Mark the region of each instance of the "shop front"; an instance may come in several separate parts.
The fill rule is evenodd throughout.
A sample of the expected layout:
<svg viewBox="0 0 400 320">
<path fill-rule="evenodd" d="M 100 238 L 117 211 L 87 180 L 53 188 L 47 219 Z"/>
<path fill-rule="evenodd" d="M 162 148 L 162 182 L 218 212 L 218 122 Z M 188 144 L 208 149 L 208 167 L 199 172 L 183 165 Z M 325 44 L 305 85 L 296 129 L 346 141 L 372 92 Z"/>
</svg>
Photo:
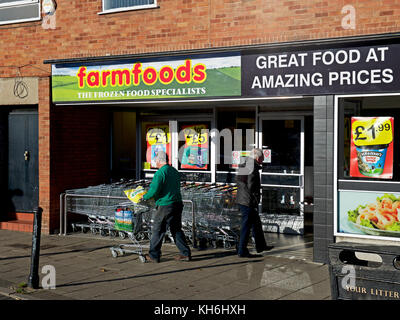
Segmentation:
<svg viewBox="0 0 400 320">
<path fill-rule="evenodd" d="M 385 176 L 383 183 L 377 176 L 352 178 L 346 175 L 350 166 L 350 125 L 352 117 L 388 117 L 382 125 L 382 131 L 386 130 L 385 124 L 396 127 L 397 115 L 396 95 L 392 95 L 385 108 L 376 100 L 376 96 L 399 91 L 400 83 L 396 61 L 400 48 L 397 43 L 334 42 L 326 44 L 313 44 L 244 48 L 234 51 L 226 50 L 169 54 L 141 57 L 109 57 L 72 60 L 46 61 L 52 64 L 52 94 L 54 113 L 59 108 L 76 112 L 83 106 L 92 110 L 105 110 L 110 116 L 108 128 L 109 132 L 108 153 L 102 156 L 109 159 L 108 173 L 111 179 L 151 179 L 155 172 L 154 157 L 159 150 L 167 151 L 171 165 L 181 172 L 182 181 L 215 184 L 234 184 L 237 168 L 251 149 L 257 147 L 264 151 L 264 161 L 261 172 L 262 196 L 259 209 L 265 231 L 297 235 L 314 234 L 314 261 L 326 261 L 326 245 L 333 241 L 335 236 L 345 236 L 352 233 L 342 230 L 340 223 L 343 209 L 341 204 L 360 198 L 364 191 L 396 192 L 397 166 L 392 164 L 393 175 Z M 398 155 L 395 147 L 390 149 L 390 142 L 385 140 L 374 145 L 385 145 L 386 159 L 395 159 Z M 369 150 L 368 144 L 359 146 L 374 153 L 383 151 Z M 362 95 L 371 92 L 375 95 L 367 98 Z M 376 123 L 377 131 L 381 129 L 381 123 Z"/>
</svg>

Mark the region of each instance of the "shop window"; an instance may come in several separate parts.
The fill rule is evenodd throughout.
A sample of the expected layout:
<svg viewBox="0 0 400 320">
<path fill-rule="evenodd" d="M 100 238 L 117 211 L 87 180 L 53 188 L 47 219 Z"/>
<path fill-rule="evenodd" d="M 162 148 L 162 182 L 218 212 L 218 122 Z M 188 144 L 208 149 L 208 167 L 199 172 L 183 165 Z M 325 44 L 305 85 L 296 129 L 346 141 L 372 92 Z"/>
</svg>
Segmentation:
<svg viewBox="0 0 400 320">
<path fill-rule="evenodd" d="M 210 137 L 209 139 L 210 122 L 205 121 L 197 123 L 189 122 L 179 122 L 178 131 L 181 136 L 179 140 L 179 170 L 191 170 L 210 171 Z"/>
<path fill-rule="evenodd" d="M 227 129 L 231 134 L 231 141 L 228 142 L 233 145 L 228 147 L 235 153 L 227 154 L 225 144 L 228 143 L 222 133 L 220 137 L 217 158 L 219 158 L 219 162 L 217 165 L 217 180 L 224 182 L 233 182 L 232 177 L 227 173 L 235 172 L 237 166 L 236 162 L 235 154 L 245 156 L 247 151 L 251 150 L 254 146 L 255 143 L 254 138 L 254 134 L 246 136 L 246 133 L 255 133 L 255 111 L 247 110 L 234 111 L 232 110 L 227 111 L 223 110 L 220 110 L 217 115 L 217 128 L 220 133 Z M 237 129 L 236 136 L 234 133 Z"/>
<path fill-rule="evenodd" d="M 392 96 L 394 97 L 373 97 L 340 99 L 339 104 L 339 147 L 338 178 L 344 180 L 355 180 L 369 182 L 400 182 L 400 135 L 398 129 L 400 125 L 400 97 Z"/>
<path fill-rule="evenodd" d="M 113 136 L 112 145 L 113 149 L 112 164 L 112 170 L 113 178 L 117 179 L 126 178 L 135 178 L 136 174 L 136 112 L 114 112 L 113 117 Z"/>
<path fill-rule="evenodd" d="M 36 21 L 41 19 L 40 6 L 40 0 L 0 0 L 0 24 L 8 24 L 15 23 L 32 21 Z"/>
<path fill-rule="evenodd" d="M 171 165 L 171 137 L 169 123 L 167 122 L 150 121 L 148 122 L 142 122 L 142 137 L 144 137 L 142 145 L 142 169 L 147 170 L 156 169 L 155 158 L 159 150 L 166 152 L 169 157 L 169 162 Z"/>
<path fill-rule="evenodd" d="M 384 96 L 373 96 L 338 99 L 338 159 L 337 168 L 338 174 L 337 189 L 336 229 L 334 235 L 343 235 L 357 237 L 400 241 L 400 131 L 400 95 L 388 95 Z"/>
<path fill-rule="evenodd" d="M 103 13 L 119 11 L 133 10 L 140 9 L 153 8 L 157 6 L 157 4 L 156 0 L 103 0 Z"/>
</svg>

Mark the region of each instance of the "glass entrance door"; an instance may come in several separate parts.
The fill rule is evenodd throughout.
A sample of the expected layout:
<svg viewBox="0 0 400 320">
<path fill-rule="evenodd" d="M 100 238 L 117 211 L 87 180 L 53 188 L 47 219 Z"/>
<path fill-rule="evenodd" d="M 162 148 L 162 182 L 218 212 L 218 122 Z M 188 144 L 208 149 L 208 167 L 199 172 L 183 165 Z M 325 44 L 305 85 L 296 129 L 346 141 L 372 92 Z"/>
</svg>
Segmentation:
<svg viewBox="0 0 400 320">
<path fill-rule="evenodd" d="M 304 117 L 278 117 L 266 116 L 260 117 L 259 130 L 259 145 L 262 149 L 264 154 L 264 162 L 262 166 L 261 179 L 262 188 L 261 215 L 265 231 L 292 234 L 304 234 L 304 141 Z"/>
</svg>

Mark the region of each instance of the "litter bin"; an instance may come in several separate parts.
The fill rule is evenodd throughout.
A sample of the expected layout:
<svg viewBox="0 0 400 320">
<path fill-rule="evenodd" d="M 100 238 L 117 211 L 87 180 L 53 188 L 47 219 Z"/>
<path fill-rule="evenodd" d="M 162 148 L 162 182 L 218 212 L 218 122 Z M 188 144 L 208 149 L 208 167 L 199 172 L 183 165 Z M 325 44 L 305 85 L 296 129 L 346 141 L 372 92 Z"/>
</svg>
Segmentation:
<svg viewBox="0 0 400 320">
<path fill-rule="evenodd" d="M 341 242 L 328 245 L 329 261 L 329 267 L 332 299 L 349 300 L 400 300 L 400 246 L 389 246 L 362 244 L 347 242 Z"/>
</svg>

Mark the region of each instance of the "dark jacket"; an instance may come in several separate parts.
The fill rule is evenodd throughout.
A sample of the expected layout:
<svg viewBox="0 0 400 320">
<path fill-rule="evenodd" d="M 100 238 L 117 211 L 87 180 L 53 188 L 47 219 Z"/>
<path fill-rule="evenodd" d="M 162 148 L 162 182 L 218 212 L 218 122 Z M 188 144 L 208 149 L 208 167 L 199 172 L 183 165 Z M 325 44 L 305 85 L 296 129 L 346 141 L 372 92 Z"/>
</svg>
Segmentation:
<svg viewBox="0 0 400 320">
<path fill-rule="evenodd" d="M 261 187 L 259 170 L 261 169 L 260 165 L 252 158 L 248 157 L 243 165 L 239 166 L 238 174 L 236 180 L 238 188 L 236 199 L 237 204 L 239 204 L 254 208 L 257 208 L 260 200 L 260 189 Z"/>
</svg>

